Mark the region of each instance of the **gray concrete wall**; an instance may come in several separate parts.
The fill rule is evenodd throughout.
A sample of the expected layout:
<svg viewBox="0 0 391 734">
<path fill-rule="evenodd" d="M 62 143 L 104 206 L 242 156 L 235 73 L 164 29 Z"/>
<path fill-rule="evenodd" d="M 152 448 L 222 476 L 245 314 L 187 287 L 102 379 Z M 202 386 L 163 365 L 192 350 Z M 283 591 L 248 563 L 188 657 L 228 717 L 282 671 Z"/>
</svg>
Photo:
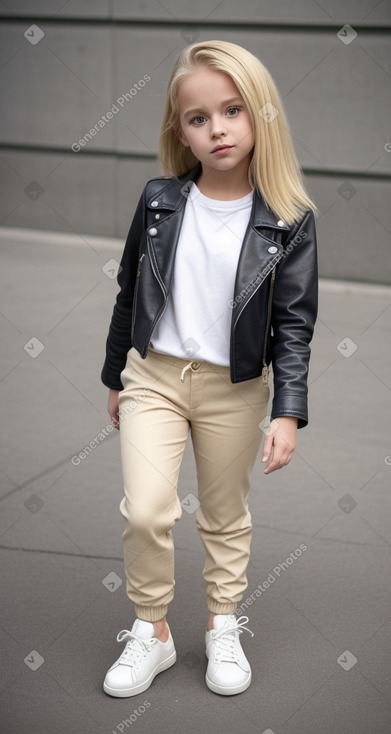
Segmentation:
<svg viewBox="0 0 391 734">
<path fill-rule="evenodd" d="M 151 177 L 161 173 L 156 160 L 159 128 L 168 75 L 181 49 L 195 40 L 219 38 L 243 45 L 260 58 L 270 70 L 284 99 L 306 184 L 321 212 L 318 224 L 320 270 L 322 277 L 386 283 L 391 281 L 390 235 L 391 227 L 390 187 L 391 137 L 389 129 L 391 73 L 390 36 L 391 4 L 373 0 L 280 2 L 248 0 L 196 0 L 137 0 L 133 2 L 118 0 L 6 0 L 0 4 L 0 91 L 3 109 L 0 121 L 0 177 L 2 184 L 0 221 L 1 225 L 125 237 L 143 184 Z M 76 145 L 114 105 L 119 109 L 90 142 L 76 151 Z M 117 101 L 147 74 L 152 78 L 126 103 Z M 348 23 L 347 36 L 337 34 Z"/>
</svg>

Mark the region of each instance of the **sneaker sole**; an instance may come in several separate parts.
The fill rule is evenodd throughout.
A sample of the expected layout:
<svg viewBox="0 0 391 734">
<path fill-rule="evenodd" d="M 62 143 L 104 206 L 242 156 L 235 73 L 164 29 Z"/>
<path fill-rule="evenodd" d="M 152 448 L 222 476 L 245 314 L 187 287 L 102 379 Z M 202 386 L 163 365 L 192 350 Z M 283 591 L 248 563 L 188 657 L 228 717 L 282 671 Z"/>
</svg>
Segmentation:
<svg viewBox="0 0 391 734">
<path fill-rule="evenodd" d="M 226 687 L 219 685 L 213 682 L 206 674 L 205 677 L 206 684 L 211 691 L 220 695 L 229 696 L 239 694 L 243 692 L 250 686 L 251 682 L 251 672 L 248 679 L 242 684 L 236 686 Z"/>
<path fill-rule="evenodd" d="M 104 681 L 103 688 L 104 692 L 111 696 L 118 697 L 129 697 L 137 695 L 147 690 L 153 681 L 156 675 L 174 665 L 176 661 L 176 651 L 174 651 L 168 658 L 160 663 L 152 672 L 147 680 L 135 686 L 129 688 L 119 689 L 115 689 L 108 687 Z"/>
</svg>

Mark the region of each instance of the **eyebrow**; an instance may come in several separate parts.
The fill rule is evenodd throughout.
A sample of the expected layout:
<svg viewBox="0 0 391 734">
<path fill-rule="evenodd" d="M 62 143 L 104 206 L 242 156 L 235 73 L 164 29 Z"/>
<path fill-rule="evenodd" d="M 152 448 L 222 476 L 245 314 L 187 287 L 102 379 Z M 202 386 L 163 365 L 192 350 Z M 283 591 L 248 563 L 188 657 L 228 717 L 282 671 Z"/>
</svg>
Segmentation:
<svg viewBox="0 0 391 734">
<path fill-rule="evenodd" d="M 235 102 L 239 102 L 243 103 L 243 99 L 239 96 L 238 96 L 231 98 L 222 102 L 220 106 L 224 107 L 231 104 Z M 193 114 L 197 112 L 202 112 L 202 107 L 198 107 L 188 110 L 184 113 L 184 117 Z"/>
</svg>

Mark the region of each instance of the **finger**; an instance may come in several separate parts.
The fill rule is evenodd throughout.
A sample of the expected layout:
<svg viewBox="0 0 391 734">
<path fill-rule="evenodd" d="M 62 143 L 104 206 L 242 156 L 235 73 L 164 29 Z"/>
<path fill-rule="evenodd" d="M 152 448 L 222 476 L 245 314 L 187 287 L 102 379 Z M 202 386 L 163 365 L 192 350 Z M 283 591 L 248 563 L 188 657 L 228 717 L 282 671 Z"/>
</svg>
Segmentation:
<svg viewBox="0 0 391 734">
<path fill-rule="evenodd" d="M 280 450 L 277 449 L 274 453 L 273 459 L 267 466 L 264 471 L 264 473 L 270 473 L 287 465 L 290 461 L 293 455 L 293 451 L 289 453 L 280 449 Z"/>
<path fill-rule="evenodd" d="M 275 441 L 273 448 L 273 454 L 269 463 L 266 468 L 268 473 L 282 467 L 284 464 L 285 451 L 283 446 L 279 443 Z"/>
<path fill-rule="evenodd" d="M 273 464 L 274 454 L 274 447 L 272 446 L 271 450 L 268 456 L 264 473 L 269 473 L 270 471 L 269 467 Z"/>
<path fill-rule="evenodd" d="M 118 414 L 116 415 L 111 415 L 111 422 L 115 429 L 119 430 L 119 418 Z"/>
<path fill-rule="evenodd" d="M 266 435 L 265 436 L 262 455 L 262 462 L 266 462 L 269 459 L 271 452 L 273 444 L 273 437 L 269 435 L 270 436 Z"/>
</svg>

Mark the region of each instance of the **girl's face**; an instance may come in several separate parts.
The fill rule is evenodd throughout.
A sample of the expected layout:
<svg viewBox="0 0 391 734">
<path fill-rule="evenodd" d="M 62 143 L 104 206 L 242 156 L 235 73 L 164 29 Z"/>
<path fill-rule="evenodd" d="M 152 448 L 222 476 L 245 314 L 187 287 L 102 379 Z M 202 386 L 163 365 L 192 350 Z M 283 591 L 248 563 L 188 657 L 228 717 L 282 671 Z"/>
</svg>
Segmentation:
<svg viewBox="0 0 391 734">
<path fill-rule="evenodd" d="M 183 145 L 189 148 L 201 163 L 204 171 L 210 169 L 227 172 L 240 167 L 246 175 L 254 144 L 254 134 L 250 116 L 235 84 L 227 74 L 213 69 L 205 65 L 200 65 L 180 82 L 178 92 L 179 118 L 180 128 L 178 136 Z"/>
</svg>

